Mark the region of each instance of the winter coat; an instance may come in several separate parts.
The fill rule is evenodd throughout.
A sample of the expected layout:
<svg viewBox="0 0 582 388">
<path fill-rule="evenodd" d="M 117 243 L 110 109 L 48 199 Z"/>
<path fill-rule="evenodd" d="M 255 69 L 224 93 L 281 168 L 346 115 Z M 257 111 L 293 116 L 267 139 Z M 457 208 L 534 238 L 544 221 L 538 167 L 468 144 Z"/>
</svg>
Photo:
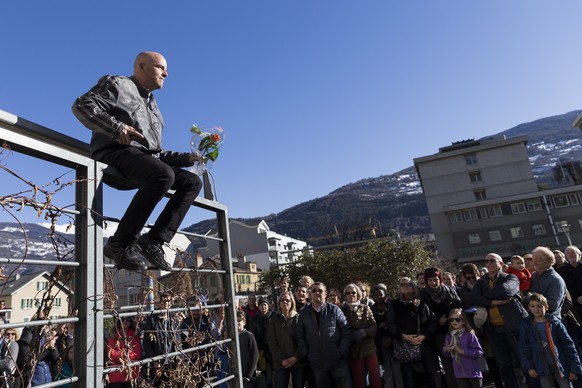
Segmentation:
<svg viewBox="0 0 582 388">
<path fill-rule="evenodd" d="M 110 366 L 118 366 L 125 362 L 132 362 L 141 359 L 141 351 L 142 351 L 140 339 L 135 334 L 133 330 L 129 329 L 127 333 L 127 338 L 123 338 L 116 334 L 111 337 L 110 338 L 107 344 L 107 353 Z M 139 365 L 128 370 L 126 369 L 109 373 L 109 380 L 111 383 L 124 382 L 128 382 L 139 377 Z"/>
<path fill-rule="evenodd" d="M 241 372 L 244 378 L 251 378 L 255 372 L 257 367 L 257 363 L 259 358 L 258 348 L 253 334 L 245 329 L 239 333 L 240 350 L 241 366 Z"/>
<path fill-rule="evenodd" d="M 296 335 L 298 344 L 302 357 L 308 359 L 312 368 L 319 370 L 330 370 L 345 365 L 351 346 L 351 330 L 349 325 L 345 316 L 339 307 L 330 303 L 324 302 L 321 307 L 319 314 L 319 322 L 312 304 L 308 305 L 300 312 L 296 330 Z"/>
<path fill-rule="evenodd" d="M 509 303 L 504 304 L 497 306 L 502 317 L 503 317 L 505 329 L 513 335 L 517 335 L 520 329 L 520 323 L 522 319 L 528 316 L 528 314 L 521 302 L 519 295 L 519 281 L 516 276 L 509 274 L 499 272 L 493 284 L 493 288 L 489 289 L 489 274 L 478 280 L 473 289 L 471 295 L 472 300 L 475 305 L 487 308 L 491 308 L 492 300 L 509 300 Z"/>
<path fill-rule="evenodd" d="M 388 327 L 394 340 L 402 340 L 402 334 L 417 334 L 425 336 L 425 340 L 422 342 L 421 346 L 422 364 L 424 372 L 433 372 L 437 370 L 438 360 L 436 356 L 436 351 L 433 346 L 434 342 L 433 340 L 437 330 L 437 322 L 436 318 L 428 306 L 424 302 L 416 303 L 406 303 L 399 299 L 395 299 L 391 301 L 392 308 L 388 310 Z"/>
<path fill-rule="evenodd" d="M 280 313 L 274 313 L 269 321 L 268 336 L 268 345 L 272 355 L 274 369 L 284 369 L 282 361 L 293 356 L 295 356 L 298 360 L 295 366 L 301 367 L 307 365 L 306 361 L 301 356 L 295 336 L 295 331 L 299 318 L 299 314 L 296 314 L 292 317 L 288 319 Z"/>
<path fill-rule="evenodd" d="M 562 307 L 566 298 L 566 284 L 562 278 L 554 268 L 551 267 L 541 273 L 535 272 L 531 280 L 530 292 L 536 292 L 545 296 L 548 301 L 548 312 L 557 318 L 561 318 Z"/>
<path fill-rule="evenodd" d="M 370 357 L 377 352 L 376 345 L 374 341 L 377 331 L 377 325 L 371 308 L 366 304 L 360 304 L 353 309 L 346 303 L 344 303 L 341 308 L 352 330 L 352 342 L 349 357 L 353 359 L 364 358 Z"/>
<path fill-rule="evenodd" d="M 443 287 L 443 300 L 439 302 L 434 301 L 426 287 L 421 291 L 420 296 L 421 300 L 428 305 L 438 321 L 440 317 L 444 316 L 448 318 L 448 315 L 451 309 L 461 307 L 461 301 L 455 289 L 453 289 L 444 284 L 440 286 Z M 443 338 L 448 330 L 448 321 L 442 325 L 438 324 L 437 328 L 437 332 L 443 334 Z"/>
<path fill-rule="evenodd" d="M 252 334 L 254 335 L 259 351 L 262 351 L 266 362 L 270 364 L 272 363 L 272 356 L 267 342 L 268 334 L 269 321 L 273 315 L 272 311 L 269 310 L 265 316 L 259 313 L 252 319 L 250 325 Z"/>
<path fill-rule="evenodd" d="M 482 378 L 482 374 L 481 367 L 479 363 L 479 359 L 483 354 L 483 349 L 474 331 L 466 331 L 459 337 L 459 347 L 463 349 L 464 354 L 460 355 L 459 362 L 456 361 L 448 350 L 447 345 L 451 343 L 451 335 L 447 335 L 445 341 L 445 345 L 442 350 L 443 357 L 452 358 L 452 362 L 455 378 Z"/>
<path fill-rule="evenodd" d="M 582 366 L 576 350 L 575 344 L 570 337 L 561 321 L 551 314 L 546 314 L 546 331 L 551 340 L 551 352 L 554 358 L 552 365 L 557 366 L 562 374 L 566 376 L 570 373 L 582 374 Z M 521 367 L 525 371 L 532 369 L 536 371 L 538 375 L 545 376 L 549 376 L 549 367 L 544 350 L 542 347 L 542 340 L 534 325 L 532 314 L 521 321 L 519 340 L 519 355 Z"/>
</svg>

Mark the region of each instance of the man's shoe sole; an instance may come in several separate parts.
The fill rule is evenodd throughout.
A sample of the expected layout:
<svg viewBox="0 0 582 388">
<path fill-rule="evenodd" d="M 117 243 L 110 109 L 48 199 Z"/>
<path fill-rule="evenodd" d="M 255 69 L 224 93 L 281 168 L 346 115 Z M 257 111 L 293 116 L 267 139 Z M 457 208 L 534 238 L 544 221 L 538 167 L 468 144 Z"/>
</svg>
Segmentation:
<svg viewBox="0 0 582 388">
<path fill-rule="evenodd" d="M 143 250 L 141 246 L 137 242 L 136 247 L 137 249 L 145 259 L 151 263 L 154 267 L 161 270 L 170 271 L 172 270 L 172 266 L 167 262 L 164 259 L 161 263 L 157 258 L 153 258 L 146 254 Z"/>
</svg>

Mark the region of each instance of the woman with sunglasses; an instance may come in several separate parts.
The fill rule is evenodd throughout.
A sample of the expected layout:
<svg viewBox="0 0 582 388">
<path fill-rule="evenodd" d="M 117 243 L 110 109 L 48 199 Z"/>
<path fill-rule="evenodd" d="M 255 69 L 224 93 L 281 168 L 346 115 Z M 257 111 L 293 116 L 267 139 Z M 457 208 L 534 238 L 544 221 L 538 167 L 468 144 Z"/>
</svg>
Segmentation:
<svg viewBox="0 0 582 388">
<path fill-rule="evenodd" d="M 436 388 L 436 374 L 438 363 L 436 351 L 433 346 L 433 339 L 437 329 L 437 321 L 429 306 L 420 300 L 417 284 L 408 277 L 404 277 L 399 280 L 399 298 L 393 299 L 390 303 L 392 308 L 387 311 L 388 327 L 393 339 L 393 353 L 395 360 L 400 363 L 404 387 L 411 388 L 422 386 L 421 379 L 428 388 Z M 399 359 L 397 349 L 398 341 L 419 347 L 420 353 L 420 360 L 410 361 Z"/>
<path fill-rule="evenodd" d="M 344 289 L 344 303 L 341 308 L 344 313 L 352 331 L 352 339 L 349 357 L 349 363 L 355 388 L 362 388 L 366 387 L 366 375 L 369 374 L 369 386 L 373 388 L 381 388 L 381 383 L 376 345 L 374 340 L 377 332 L 377 325 L 371 308 L 365 303 L 361 302 L 363 295 L 361 289 L 354 283 L 350 283 Z"/>
<path fill-rule="evenodd" d="M 448 317 L 449 329 L 442 351 L 443 356 L 447 359 L 451 359 L 458 388 L 478 388 L 482 387 L 482 371 L 479 363 L 479 359 L 483 354 L 483 350 L 476 335 L 463 312 L 461 308 L 451 309 Z"/>
<path fill-rule="evenodd" d="M 16 369 L 16 361 L 18 356 L 19 348 L 17 341 L 18 339 L 18 335 L 15 329 L 8 329 L 4 331 L 3 337 L 4 337 L 0 346 L 0 386 L 10 388 L 19 386 L 20 382 L 17 376 Z"/>
</svg>

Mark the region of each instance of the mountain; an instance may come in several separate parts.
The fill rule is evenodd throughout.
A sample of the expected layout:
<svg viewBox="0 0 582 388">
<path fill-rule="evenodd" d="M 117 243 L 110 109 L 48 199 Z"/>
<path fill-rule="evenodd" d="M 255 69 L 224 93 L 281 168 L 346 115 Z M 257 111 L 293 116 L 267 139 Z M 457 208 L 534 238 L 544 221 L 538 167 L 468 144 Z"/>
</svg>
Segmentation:
<svg viewBox="0 0 582 388">
<path fill-rule="evenodd" d="M 302 203 L 275 214 L 253 218 L 236 218 L 241 222 L 252 225 L 265 220 L 271 229 L 281 234 L 306 241 L 313 246 L 369 238 L 373 229 L 382 236 L 395 231 L 402 235 L 425 235 L 432 232 L 427 208 L 415 168 L 411 166 L 393 174 L 364 179 L 341 187 L 325 196 Z M 561 161 L 564 166 L 569 161 L 582 161 L 582 151 L 581 130 L 572 128 L 571 124 L 580 111 L 573 111 L 560 115 L 553 116 L 522 124 L 493 135 L 507 137 L 528 136 L 527 148 L 533 172 L 540 188 L 554 188 L 573 183 L 565 181 L 560 183 L 555 181 L 553 169 Z M 205 234 L 208 230 L 216 227 L 214 220 L 205 220 L 190 226 L 185 230 L 197 233 Z M 435 146 L 435 154 L 438 147 L 447 146 L 444 144 Z"/>
<path fill-rule="evenodd" d="M 432 232 L 427 208 L 415 168 L 411 166 L 393 174 L 359 180 L 341 187 L 325 196 L 301 203 L 276 214 L 272 214 L 262 217 L 236 219 L 252 226 L 264 219 L 271 229 L 279 233 L 303 240 L 315 246 L 370 238 L 373 232 L 378 236 L 385 236 L 391 233 L 398 233 L 402 235 L 425 235 Z M 554 176 L 555 166 L 567 166 L 568 162 L 582 162 L 582 143 L 580 130 L 569 127 L 579 111 L 574 111 L 522 124 L 494 135 L 512 137 L 526 135 L 529 139 L 527 147 L 532 169 L 540 187 L 553 188 L 573 184 L 567 181 L 557 182 Z M 23 224 L 29 244 L 24 244 L 24 232 L 18 223 L 0 223 L 0 258 L 23 259 L 26 252 L 28 259 L 69 260 L 74 241 L 74 229 L 66 230 L 65 226 L 59 226 L 55 243 L 58 248 L 58 255 L 49 236 L 48 224 Z M 216 227 L 215 219 L 201 221 L 184 229 L 188 231 L 203 234 Z M 48 268 L 28 265 L 22 273 L 43 271 Z M 113 233 L 115 225 L 109 224 L 104 232 L 105 238 Z M 15 265 L 2 265 L 8 273 Z M 435 146 L 435 154 L 438 147 L 447 146 L 443 144 Z"/>
</svg>

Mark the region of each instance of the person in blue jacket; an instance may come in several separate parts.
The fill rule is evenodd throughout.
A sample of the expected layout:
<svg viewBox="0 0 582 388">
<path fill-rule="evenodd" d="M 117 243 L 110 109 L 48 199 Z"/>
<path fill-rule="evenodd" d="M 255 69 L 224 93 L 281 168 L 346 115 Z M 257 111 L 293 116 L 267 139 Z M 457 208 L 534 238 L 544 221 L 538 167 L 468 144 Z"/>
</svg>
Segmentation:
<svg viewBox="0 0 582 388">
<path fill-rule="evenodd" d="M 310 287 L 310 304 L 301 310 L 296 328 L 297 343 L 302 357 L 308 359 L 316 380 L 317 387 L 322 388 L 334 387 L 341 388 L 352 388 L 352 380 L 347 358 L 351 345 L 351 329 L 344 314 L 338 306 L 326 302 L 326 286 L 320 282 L 315 282 Z"/>
<path fill-rule="evenodd" d="M 552 388 L 555 380 L 561 388 L 567 388 L 571 386 L 570 381 L 577 380 L 577 375 L 582 373 L 582 367 L 574 344 L 561 321 L 553 315 L 548 313 L 548 301 L 542 294 L 532 293 L 529 297 L 528 306 L 531 314 L 521 322 L 519 339 L 520 357 L 521 367 L 528 376 L 533 379 L 539 379 L 542 388 Z"/>
</svg>

